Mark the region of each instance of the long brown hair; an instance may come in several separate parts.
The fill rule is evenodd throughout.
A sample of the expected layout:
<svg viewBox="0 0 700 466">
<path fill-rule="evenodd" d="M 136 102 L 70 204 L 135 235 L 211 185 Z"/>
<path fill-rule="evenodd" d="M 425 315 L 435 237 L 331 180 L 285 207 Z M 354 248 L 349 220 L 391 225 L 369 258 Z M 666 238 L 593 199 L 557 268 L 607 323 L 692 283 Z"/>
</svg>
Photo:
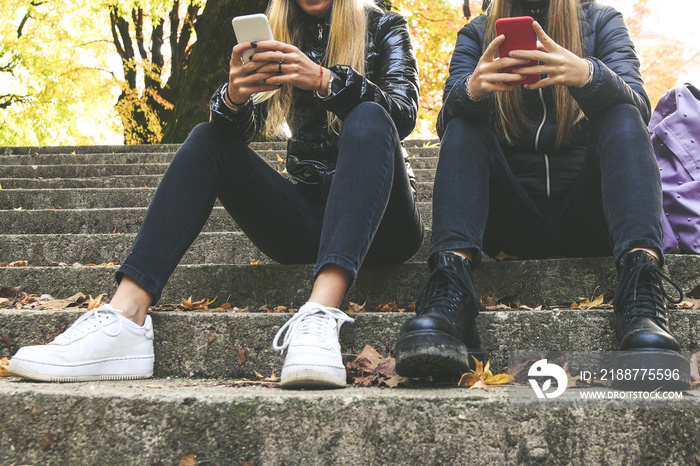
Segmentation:
<svg viewBox="0 0 700 466">
<path fill-rule="evenodd" d="M 581 58 L 583 55 L 582 37 L 579 21 L 582 14 L 580 0 L 550 0 L 547 29 L 547 34 L 558 44 Z M 525 112 L 522 88 L 518 86 L 511 92 L 496 92 L 495 97 L 497 112 L 497 128 L 500 134 L 506 142 L 510 143 L 535 123 L 528 120 Z M 559 148 L 570 140 L 573 128 L 584 116 L 576 101 L 570 95 L 567 87 L 555 84 L 552 88 L 557 122 L 557 129 L 555 145 Z M 496 36 L 495 23 L 498 18 L 526 15 L 519 0 L 494 0 L 491 6 L 485 37 L 484 50 Z"/>
<path fill-rule="evenodd" d="M 374 0 L 334 0 L 331 5 L 331 24 L 329 38 L 325 53 L 326 61 L 323 66 L 329 67 L 338 64 L 347 65 L 364 75 L 366 58 L 368 10 L 372 9 L 379 10 Z M 303 28 L 299 16 L 304 13 L 294 0 L 271 0 L 267 12 L 274 38 L 279 41 L 301 47 Z M 293 116 L 293 86 L 286 85 L 278 90 L 254 95 L 254 102 L 258 103 L 267 100 L 268 115 L 265 125 L 265 134 L 270 138 L 284 135 L 284 122 Z M 337 117 L 329 112 L 327 116 L 329 129 L 338 132 L 340 128 L 340 122 Z"/>
</svg>

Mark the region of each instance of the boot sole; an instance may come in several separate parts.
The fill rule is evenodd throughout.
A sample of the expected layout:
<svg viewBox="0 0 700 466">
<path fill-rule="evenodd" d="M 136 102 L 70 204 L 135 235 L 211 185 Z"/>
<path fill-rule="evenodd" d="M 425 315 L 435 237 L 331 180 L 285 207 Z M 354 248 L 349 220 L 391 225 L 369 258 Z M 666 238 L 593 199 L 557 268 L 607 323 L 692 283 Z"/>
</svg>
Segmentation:
<svg viewBox="0 0 700 466">
<path fill-rule="evenodd" d="M 620 378 L 613 380 L 613 387 L 629 390 L 641 390 L 646 391 L 659 389 L 666 390 L 683 390 L 691 388 L 690 362 L 678 353 L 672 350 L 664 349 L 650 349 L 628 350 L 619 352 L 611 365 L 615 370 L 625 371 Z"/>
<path fill-rule="evenodd" d="M 483 363 L 485 355 L 481 349 L 468 349 L 466 345 L 456 338 L 441 332 L 421 332 L 412 334 L 407 334 L 400 338 L 395 347 L 396 363 L 396 371 L 401 377 L 418 378 L 426 378 L 430 377 L 434 380 L 445 380 L 459 378 L 462 374 L 475 369 L 476 365 L 472 356 Z"/>
</svg>

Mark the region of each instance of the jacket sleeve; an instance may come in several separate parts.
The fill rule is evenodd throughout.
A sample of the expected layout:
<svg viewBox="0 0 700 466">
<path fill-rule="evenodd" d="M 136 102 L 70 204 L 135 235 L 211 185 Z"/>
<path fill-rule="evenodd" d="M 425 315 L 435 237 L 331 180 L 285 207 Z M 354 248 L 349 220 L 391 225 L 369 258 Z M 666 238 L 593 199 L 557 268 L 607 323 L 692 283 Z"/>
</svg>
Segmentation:
<svg viewBox="0 0 700 466">
<path fill-rule="evenodd" d="M 224 84 L 217 89 L 210 101 L 210 122 L 226 129 L 234 134 L 238 135 L 241 139 L 247 143 L 251 142 L 260 129 L 263 120 L 262 111 L 262 104 L 254 105 L 251 100 L 239 107 L 235 113 L 230 110 L 224 102 L 221 94 Z"/>
<path fill-rule="evenodd" d="M 650 101 L 643 84 L 638 57 L 621 13 L 609 7 L 604 7 L 592 27 L 597 31 L 593 50 L 587 50 L 587 58 L 594 64 L 594 72 L 591 82 L 580 88 L 570 87 L 570 92 L 588 119 L 594 121 L 609 108 L 613 105 L 623 103 L 633 105 L 638 108 L 644 121 L 648 123 L 651 113 Z"/>
<path fill-rule="evenodd" d="M 331 68 L 345 85 L 335 96 L 325 99 L 320 99 L 326 110 L 334 113 L 342 120 L 361 102 L 370 101 L 381 105 L 390 115 L 397 129 L 401 139 L 407 138 L 415 126 L 417 116 L 419 92 L 418 66 L 411 42 L 406 20 L 401 15 L 388 13 L 382 16 L 379 21 L 375 44 L 377 56 L 374 67 L 373 82 L 349 66 L 337 65 Z"/>
<path fill-rule="evenodd" d="M 482 54 L 485 16 L 480 16 L 473 20 L 459 31 L 454 51 L 451 60 L 449 70 L 449 76 L 446 82 L 443 97 L 443 106 L 438 116 L 437 127 L 438 136 L 441 138 L 450 119 L 457 115 L 465 116 L 482 121 L 488 121 L 493 97 L 493 93 L 484 99 L 477 101 L 472 100 L 468 95 L 466 89 L 467 78 L 472 74 L 478 63 Z"/>
</svg>

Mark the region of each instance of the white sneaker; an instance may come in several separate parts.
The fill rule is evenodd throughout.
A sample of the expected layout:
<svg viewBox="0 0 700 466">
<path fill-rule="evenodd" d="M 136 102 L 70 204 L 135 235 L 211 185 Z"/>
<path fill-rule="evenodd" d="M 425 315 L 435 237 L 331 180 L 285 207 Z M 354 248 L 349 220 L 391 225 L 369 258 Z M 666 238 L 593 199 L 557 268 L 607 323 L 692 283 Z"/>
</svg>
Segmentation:
<svg viewBox="0 0 700 466">
<path fill-rule="evenodd" d="M 153 344 L 154 335 L 151 318 L 147 316 L 144 325 L 140 326 L 121 315 L 121 312 L 106 304 L 86 313 L 77 320 L 63 333 L 57 336 L 51 343 L 44 345 L 22 347 L 10 360 L 8 370 L 10 374 L 34 380 L 54 382 L 70 382 L 96 380 L 122 380 L 152 377 L 154 363 Z"/>
<path fill-rule="evenodd" d="M 338 309 L 326 307 L 316 303 L 308 302 L 280 328 L 273 342 L 273 348 L 281 352 L 286 348 L 287 353 L 280 377 L 281 386 L 287 388 L 334 388 L 346 386 L 346 371 L 343 363 L 338 336 L 341 325 L 345 322 L 353 322 L 354 320 Z M 284 340 L 280 346 L 279 339 L 285 331 Z"/>
</svg>

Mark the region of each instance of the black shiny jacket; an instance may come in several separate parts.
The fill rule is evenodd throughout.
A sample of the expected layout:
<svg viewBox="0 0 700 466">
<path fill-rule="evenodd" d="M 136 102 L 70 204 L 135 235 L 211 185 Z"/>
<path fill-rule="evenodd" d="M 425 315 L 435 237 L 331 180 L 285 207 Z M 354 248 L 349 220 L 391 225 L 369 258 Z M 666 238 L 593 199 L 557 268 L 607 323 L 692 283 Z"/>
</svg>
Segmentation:
<svg viewBox="0 0 700 466">
<path fill-rule="evenodd" d="M 410 36 L 406 20 L 397 13 L 370 11 L 366 68 L 364 76 L 349 66 L 337 65 L 330 68 L 340 79 L 342 89 L 331 97 L 324 99 L 317 97 L 313 91 L 295 89 L 294 99 L 294 115 L 288 123 L 291 131 L 291 137 L 287 143 L 288 156 L 292 155 L 299 159 L 320 161 L 334 168 L 337 153 L 338 135 L 328 131 L 326 112 L 331 111 L 342 120 L 361 102 L 370 101 L 381 105 L 391 117 L 401 139 L 406 138 L 414 128 L 418 110 L 419 87 L 417 63 L 410 40 Z M 254 105 L 250 102 L 240 108 L 234 115 L 223 102 L 220 87 L 211 99 L 210 121 L 238 134 L 245 142 L 250 142 L 261 128 L 266 114 L 265 103 Z M 319 18 L 302 13 L 305 32 L 301 49 L 313 62 L 324 62 L 324 55 L 330 31 L 330 23 L 327 17 Z M 287 169 L 294 181 L 295 168 L 287 158 Z"/>
<path fill-rule="evenodd" d="M 570 94 L 578 103 L 586 117 L 573 143 L 555 150 L 556 124 L 551 88 L 534 91 L 523 90 L 528 115 L 535 124 L 511 146 L 502 145 L 509 165 L 524 188 L 535 197 L 547 197 L 567 194 L 583 167 L 587 139 L 592 123 L 612 105 L 622 103 L 636 106 L 645 122 L 649 121 L 651 111 L 649 98 L 644 90 L 639 61 L 622 15 L 611 7 L 598 4 L 590 0 L 582 0 L 581 28 L 583 37 L 584 57 L 590 59 L 595 67 L 592 81 L 580 88 L 569 87 Z M 460 30 L 450 66 L 450 73 L 443 96 L 443 107 L 439 115 L 437 125 L 438 135 L 442 138 L 448 121 L 457 114 L 492 124 L 495 111 L 493 95 L 476 102 L 467 97 L 465 82 L 474 70 L 482 54 L 487 16 L 479 16 Z M 545 26 L 546 21 L 536 18 Z"/>
</svg>

